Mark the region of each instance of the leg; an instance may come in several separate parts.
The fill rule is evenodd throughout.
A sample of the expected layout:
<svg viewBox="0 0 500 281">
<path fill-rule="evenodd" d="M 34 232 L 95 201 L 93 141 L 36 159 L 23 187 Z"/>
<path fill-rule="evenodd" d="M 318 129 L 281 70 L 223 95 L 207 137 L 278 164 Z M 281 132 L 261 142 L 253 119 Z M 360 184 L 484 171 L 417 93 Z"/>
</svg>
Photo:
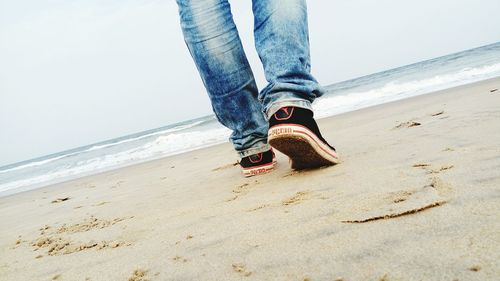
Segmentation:
<svg viewBox="0 0 500 281">
<path fill-rule="evenodd" d="M 230 6 L 227 0 L 177 0 L 182 28 L 186 44 L 194 60 L 207 91 L 211 101 L 213 110 L 220 123 L 232 130 L 230 139 L 241 158 L 266 151 L 270 148 L 267 142 L 267 136 L 268 124 L 262 112 L 261 105 L 258 100 L 258 90 L 250 67 L 245 54 L 231 13 Z"/>
<path fill-rule="evenodd" d="M 322 136 L 314 119 L 311 104 L 315 98 L 323 94 L 322 88 L 310 73 L 310 59 L 306 4 L 304 0 L 253 0 L 255 44 L 264 68 L 269 85 L 260 92 L 259 98 L 262 102 L 270 127 L 268 136 L 270 145 L 290 157 L 292 169 L 302 169 L 337 164 L 339 160 L 334 147 L 329 145 Z"/>
<path fill-rule="evenodd" d="M 323 90 L 310 72 L 310 60 L 307 15 L 307 10 L 305 0 L 253 0 L 254 26 L 255 42 L 256 48 L 264 67 L 266 78 L 269 83 L 261 92 L 259 98 L 263 104 L 264 110 L 268 119 L 280 108 L 287 106 L 292 106 L 311 109 L 311 102 L 323 94 Z"/>
</svg>

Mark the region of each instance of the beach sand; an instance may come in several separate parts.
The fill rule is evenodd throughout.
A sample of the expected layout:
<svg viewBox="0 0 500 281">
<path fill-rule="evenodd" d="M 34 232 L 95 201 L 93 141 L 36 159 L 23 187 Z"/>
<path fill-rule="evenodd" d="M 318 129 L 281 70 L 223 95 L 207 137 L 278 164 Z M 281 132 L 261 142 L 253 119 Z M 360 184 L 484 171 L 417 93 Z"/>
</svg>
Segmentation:
<svg viewBox="0 0 500 281">
<path fill-rule="evenodd" d="M 364 109 L 320 120 L 319 124 L 326 138 L 336 146 L 343 162 L 336 166 L 301 172 L 292 172 L 284 155 L 278 154 L 278 170 L 262 176 L 243 178 L 229 143 L 124 168 L 6 197 L 0 199 L 0 280 L 312 280 L 450 280 L 500 280 L 500 89 L 500 78 Z"/>
</svg>

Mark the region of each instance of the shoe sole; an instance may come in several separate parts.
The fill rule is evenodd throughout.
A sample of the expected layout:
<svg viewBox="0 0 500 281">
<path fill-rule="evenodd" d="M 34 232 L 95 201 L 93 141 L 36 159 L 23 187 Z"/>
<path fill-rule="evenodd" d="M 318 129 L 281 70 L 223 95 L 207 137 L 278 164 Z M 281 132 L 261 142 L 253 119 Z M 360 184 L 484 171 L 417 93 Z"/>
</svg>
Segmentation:
<svg viewBox="0 0 500 281">
<path fill-rule="evenodd" d="M 285 124 L 281 125 L 276 125 L 269 129 L 268 136 L 268 141 L 271 146 L 288 156 L 290 158 L 292 169 L 298 170 L 333 165 L 340 163 L 339 159 L 336 152 L 323 142 L 310 130 L 303 126 L 291 124 Z"/>
<path fill-rule="evenodd" d="M 269 172 L 273 170 L 275 167 L 277 163 L 276 158 L 273 158 L 272 162 L 270 163 L 254 167 L 242 169 L 243 173 L 244 176 L 247 177 L 255 176 L 264 174 Z"/>
</svg>

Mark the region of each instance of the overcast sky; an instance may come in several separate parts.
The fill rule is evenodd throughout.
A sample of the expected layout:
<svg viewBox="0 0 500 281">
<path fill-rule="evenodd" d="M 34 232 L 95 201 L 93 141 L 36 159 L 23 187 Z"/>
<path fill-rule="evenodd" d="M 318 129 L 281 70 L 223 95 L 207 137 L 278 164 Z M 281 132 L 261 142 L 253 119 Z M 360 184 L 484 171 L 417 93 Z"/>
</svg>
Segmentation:
<svg viewBox="0 0 500 281">
<path fill-rule="evenodd" d="M 0 166 L 182 121 L 212 113 L 209 101 L 195 67 L 184 44 L 179 25 L 175 0 L 0 0 Z M 325 85 L 415 62 L 500 41 L 500 0 L 425 0 L 415 1 L 393 0 L 312 0 L 308 2 L 313 74 Z M 253 47 L 251 0 L 232 0 L 232 9 L 248 56 L 260 87 L 265 85 L 261 66 Z"/>
</svg>

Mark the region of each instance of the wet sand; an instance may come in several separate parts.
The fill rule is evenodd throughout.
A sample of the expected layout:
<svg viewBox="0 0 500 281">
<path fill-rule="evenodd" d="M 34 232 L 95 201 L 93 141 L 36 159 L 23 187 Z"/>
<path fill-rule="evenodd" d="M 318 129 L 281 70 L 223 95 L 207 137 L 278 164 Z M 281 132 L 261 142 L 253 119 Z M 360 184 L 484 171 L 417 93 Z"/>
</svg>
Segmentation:
<svg viewBox="0 0 500 281">
<path fill-rule="evenodd" d="M 290 169 L 286 158 L 279 153 L 277 170 L 267 175 L 243 179 L 230 144 L 226 144 L 149 162 L 27 192 L 0 198 L 0 280 L 319 280 L 500 280 L 500 90 L 500 78 L 360 110 L 320 120 L 325 137 L 337 147 L 343 162 L 337 166 L 296 173 Z"/>
</svg>

